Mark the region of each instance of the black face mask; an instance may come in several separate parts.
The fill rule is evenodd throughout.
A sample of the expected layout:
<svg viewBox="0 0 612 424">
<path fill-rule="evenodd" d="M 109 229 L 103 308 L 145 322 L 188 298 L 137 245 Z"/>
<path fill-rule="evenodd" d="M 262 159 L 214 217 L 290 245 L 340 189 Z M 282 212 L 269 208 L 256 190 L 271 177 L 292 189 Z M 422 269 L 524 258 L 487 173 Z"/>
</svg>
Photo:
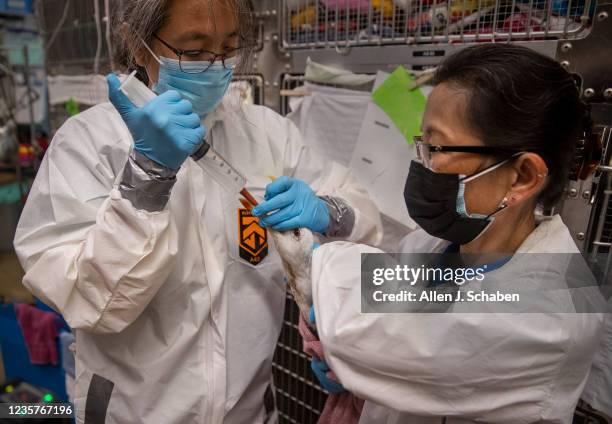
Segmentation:
<svg viewBox="0 0 612 424">
<path fill-rule="evenodd" d="M 404 196 L 410 217 L 430 235 L 461 245 L 469 243 L 482 234 L 493 221 L 492 216 L 506 207 L 504 202 L 496 211 L 485 217 L 465 217 L 457 212 L 457 198 L 461 179 L 458 174 L 449 174 L 435 173 L 416 161 L 412 160 L 404 191 Z M 496 168 L 507 161 L 503 161 L 488 168 L 468 178 L 476 178 Z"/>
</svg>

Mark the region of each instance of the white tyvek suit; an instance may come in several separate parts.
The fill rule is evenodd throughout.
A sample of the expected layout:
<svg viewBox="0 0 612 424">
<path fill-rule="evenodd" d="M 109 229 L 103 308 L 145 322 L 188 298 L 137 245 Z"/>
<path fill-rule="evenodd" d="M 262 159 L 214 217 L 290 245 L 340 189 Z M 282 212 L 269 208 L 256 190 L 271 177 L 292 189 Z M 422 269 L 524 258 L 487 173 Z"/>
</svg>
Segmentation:
<svg viewBox="0 0 612 424">
<path fill-rule="evenodd" d="M 264 396 L 271 380 L 271 362 L 282 321 L 286 290 L 279 258 L 272 245 L 262 263 L 254 267 L 240 258 L 238 251 L 238 195 L 226 193 L 190 158 L 181 167 L 167 207 L 160 212 L 137 211 L 116 189 L 132 143 L 131 134 L 111 104 L 101 104 L 70 119 L 57 133 L 40 169 L 17 230 L 14 244 L 25 271 L 24 284 L 38 297 L 58 311 L 77 332 L 77 352 L 75 402 L 78 423 L 91 419 L 106 415 L 106 423 L 259 423 L 265 419 Z M 317 156 L 301 144 L 299 133 L 291 123 L 265 107 L 249 106 L 238 112 L 222 105 L 204 122 L 213 136 L 214 148 L 247 177 L 250 193 L 262 199 L 270 175 L 286 175 L 305 180 L 318 194 L 340 197 L 355 210 L 355 223 L 350 239 L 377 244 L 381 238 L 378 211 L 347 169 Z"/>
<path fill-rule="evenodd" d="M 600 345 L 594 357 L 591 371 L 582 398 L 598 411 L 602 412 L 612 418 L 612 296 L 608 301 L 609 311 L 605 318 L 603 332 Z"/>
<path fill-rule="evenodd" d="M 375 313 L 361 314 L 360 253 L 378 253 L 380 249 L 338 241 L 314 250 L 312 268 L 313 296 L 318 333 L 325 350 L 325 359 L 346 389 L 366 400 L 360 424 L 398 424 L 535 423 L 571 423 L 574 409 L 587 380 L 593 355 L 597 348 L 603 318 L 601 313 L 428 313 Z M 522 244 L 516 253 L 579 253 L 566 226 L 557 215 L 552 220 L 541 223 Z M 449 244 L 418 229 L 402 240 L 403 253 L 441 253 Z M 511 261 L 498 270 L 506 275 L 508 292 L 519 275 L 528 276 L 535 285 L 546 276 L 529 274 L 532 270 L 516 269 Z M 605 303 L 596 288 L 589 289 L 599 312 L 605 308 Z"/>
</svg>

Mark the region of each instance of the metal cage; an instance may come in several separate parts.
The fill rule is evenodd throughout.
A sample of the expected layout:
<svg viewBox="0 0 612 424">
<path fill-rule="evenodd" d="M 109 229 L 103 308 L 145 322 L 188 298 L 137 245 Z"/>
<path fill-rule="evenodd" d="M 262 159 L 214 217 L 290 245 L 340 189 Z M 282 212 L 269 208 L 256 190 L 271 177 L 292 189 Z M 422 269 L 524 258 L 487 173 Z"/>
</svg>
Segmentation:
<svg viewBox="0 0 612 424">
<path fill-rule="evenodd" d="M 93 1 L 71 0 L 39 0 L 36 4 L 36 13 L 41 27 L 46 48 L 46 66 L 48 74 L 59 75 L 77 75 L 94 71 L 97 66 L 99 73 L 105 73 L 115 68 L 112 63 L 112 59 L 114 36 L 109 20 L 119 9 L 125 0 L 97 0 Z M 264 25 L 262 20 L 255 16 L 256 41 L 253 51 L 258 52 L 263 49 Z M 104 6 L 108 2 L 108 9 Z"/>
<path fill-rule="evenodd" d="M 282 47 L 289 50 L 307 48 L 342 48 L 354 46 L 368 46 L 434 43 L 458 43 L 480 41 L 508 41 L 517 40 L 568 39 L 580 37 L 588 30 L 596 0 L 384 0 L 281 0 L 281 25 Z"/>
<path fill-rule="evenodd" d="M 273 361 L 273 373 L 276 392 L 276 401 L 280 424 L 315 424 L 323 409 L 327 395 L 323 388 L 319 385 L 310 368 L 310 358 L 302 351 L 302 339 L 298 329 L 299 308 L 289 293 L 286 298 L 285 315 L 282 328 Z"/>
<path fill-rule="evenodd" d="M 574 414 L 573 420 L 573 424 L 609 424 L 610 422 L 609 418 L 594 410 L 589 405 L 582 401 L 581 400 L 578 404 Z"/>
<path fill-rule="evenodd" d="M 592 178 L 592 185 L 595 190 L 594 199 L 595 206 L 593 210 L 593 216 L 590 220 L 590 239 L 585 247 L 589 260 L 596 272 L 600 273 L 602 278 L 609 283 L 611 276 L 612 258 L 612 166 L 607 165 L 612 158 L 612 127 L 602 125 L 599 129 L 599 136 L 604 149 L 601 164 Z"/>
<path fill-rule="evenodd" d="M 76 75 L 93 71 L 97 56 L 100 69 L 106 71 L 110 70 L 107 36 L 111 36 L 102 20 L 104 12 L 104 0 L 97 0 L 97 7 L 93 1 L 43 0 L 37 2 L 36 9 L 37 16 L 42 30 L 46 51 L 46 64 L 47 72 L 52 74 Z M 112 0 L 113 8 L 119 0 Z M 96 13 L 100 16 L 100 21 L 96 22 Z"/>
</svg>

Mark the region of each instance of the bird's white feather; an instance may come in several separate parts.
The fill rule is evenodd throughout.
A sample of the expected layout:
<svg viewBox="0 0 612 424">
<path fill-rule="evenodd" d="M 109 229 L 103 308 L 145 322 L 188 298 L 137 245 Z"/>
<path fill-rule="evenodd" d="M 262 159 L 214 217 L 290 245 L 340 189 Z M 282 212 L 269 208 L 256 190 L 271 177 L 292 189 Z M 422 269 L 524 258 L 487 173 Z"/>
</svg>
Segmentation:
<svg viewBox="0 0 612 424">
<path fill-rule="evenodd" d="M 281 258 L 290 290 L 300 310 L 307 321 L 309 316 L 309 310 L 312 304 L 311 271 L 312 247 L 313 247 L 314 237 L 311 231 L 304 228 L 280 232 L 269 230 Z"/>
</svg>

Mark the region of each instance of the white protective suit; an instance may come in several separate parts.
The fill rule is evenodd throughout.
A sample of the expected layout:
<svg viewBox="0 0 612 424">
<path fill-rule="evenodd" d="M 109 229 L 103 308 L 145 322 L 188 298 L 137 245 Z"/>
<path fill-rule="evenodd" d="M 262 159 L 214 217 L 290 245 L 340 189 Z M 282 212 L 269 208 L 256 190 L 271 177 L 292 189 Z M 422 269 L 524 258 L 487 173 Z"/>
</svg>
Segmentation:
<svg viewBox="0 0 612 424">
<path fill-rule="evenodd" d="M 133 140 L 126 126 L 110 102 L 88 110 L 67 121 L 57 133 L 39 171 L 17 230 L 15 246 L 26 273 L 23 281 L 33 294 L 61 313 L 77 334 L 75 403 L 78 423 L 95 422 L 106 415 L 106 423 L 186 424 L 191 423 L 262 423 L 267 412 L 263 402 L 270 399 L 271 361 L 282 323 L 286 289 L 278 254 L 272 245 L 260 265 L 254 266 L 240 258 L 238 246 L 238 195 L 225 192 L 190 158 L 181 168 L 166 208 L 159 212 L 138 211 L 117 189 Z M 317 193 L 339 197 L 354 209 L 356 221 L 349 239 L 377 243 L 381 240 L 378 210 L 345 167 L 329 162 L 303 146 L 297 129 L 287 120 L 266 107 L 246 106 L 240 112 L 223 105 L 204 121 L 213 136 L 214 148 L 247 177 L 250 193 L 262 200 L 270 175 L 285 175 L 306 180 Z"/>
<path fill-rule="evenodd" d="M 596 410 L 605 413 L 608 417 L 612 417 L 612 296 L 608 301 L 609 311 L 605 319 L 604 328 L 599 348 L 594 358 L 590 375 L 583 394 L 582 399 L 589 403 Z"/>
<path fill-rule="evenodd" d="M 600 337 L 602 314 L 550 313 L 448 313 L 360 314 L 360 253 L 381 252 L 375 248 L 343 242 L 326 244 L 314 251 L 312 269 L 313 293 L 318 334 L 325 350 L 325 359 L 347 390 L 366 400 L 360 423 L 374 424 L 503 423 L 571 423 L 573 412 L 588 376 L 590 365 Z M 521 245 L 516 253 L 578 253 L 566 225 L 557 217 L 538 226 Z M 430 236 L 421 229 L 404 238 L 401 251 L 419 253 L 442 252 L 450 243 Z M 539 277 L 526 270 L 513 268 L 512 260 L 494 272 L 508 272 L 506 293 L 512 286 L 512 277 L 523 271 L 537 282 Z M 591 290 L 601 312 L 606 306 L 596 287 Z"/>
</svg>

